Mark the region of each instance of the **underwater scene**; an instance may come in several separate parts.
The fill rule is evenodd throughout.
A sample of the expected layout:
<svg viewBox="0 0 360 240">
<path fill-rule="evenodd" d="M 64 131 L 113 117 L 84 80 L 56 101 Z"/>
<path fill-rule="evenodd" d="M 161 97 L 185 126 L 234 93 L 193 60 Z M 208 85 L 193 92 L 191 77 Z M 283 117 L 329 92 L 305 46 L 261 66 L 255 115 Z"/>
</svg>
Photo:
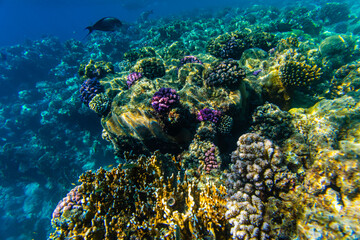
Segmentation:
<svg viewBox="0 0 360 240">
<path fill-rule="evenodd" d="M 63 17 L 68 33 L 53 27 L 51 32 L 28 22 L 28 28 L 18 22 L 2 22 L 0 26 L 8 25 L 6 36 L 3 30 L 0 48 L 0 240 L 48 239 L 57 240 L 171 239 L 178 240 L 273 239 L 277 240 L 306 239 L 360 239 L 360 2 L 352 0 L 342 1 L 209 1 L 116 1 L 107 0 L 102 3 L 90 0 L 94 11 L 99 8 L 100 14 L 92 16 L 83 11 L 79 17 L 88 16 L 77 23 L 70 17 Z M 63 8 L 58 2 L 59 11 L 71 7 L 71 1 L 65 0 Z M 41 0 L 31 0 L 28 7 L 41 6 Z M 4 11 L 6 0 L 0 3 Z"/>
</svg>

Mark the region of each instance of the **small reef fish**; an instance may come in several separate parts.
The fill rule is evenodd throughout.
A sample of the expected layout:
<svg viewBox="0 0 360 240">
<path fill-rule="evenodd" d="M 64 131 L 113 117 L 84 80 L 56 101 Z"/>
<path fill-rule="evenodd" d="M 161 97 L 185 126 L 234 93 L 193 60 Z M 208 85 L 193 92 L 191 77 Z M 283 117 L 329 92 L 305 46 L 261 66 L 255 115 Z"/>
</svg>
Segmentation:
<svg viewBox="0 0 360 240">
<path fill-rule="evenodd" d="M 128 163 L 123 165 L 122 165 L 121 169 L 130 169 L 138 166 L 137 165 L 136 163 Z"/>
<path fill-rule="evenodd" d="M 86 27 L 85 29 L 89 30 L 89 31 L 88 35 L 92 33 L 95 30 L 101 31 L 105 31 L 112 32 L 116 30 L 122 26 L 122 22 L 118 19 L 113 17 L 104 17 L 96 22 L 94 25 Z"/>
</svg>

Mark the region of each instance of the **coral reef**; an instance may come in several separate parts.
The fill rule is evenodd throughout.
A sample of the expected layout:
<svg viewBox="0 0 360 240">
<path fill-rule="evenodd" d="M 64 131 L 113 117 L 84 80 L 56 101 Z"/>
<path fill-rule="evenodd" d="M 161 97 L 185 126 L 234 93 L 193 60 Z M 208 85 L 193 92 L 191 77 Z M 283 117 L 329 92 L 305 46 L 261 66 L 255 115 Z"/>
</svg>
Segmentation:
<svg viewBox="0 0 360 240">
<path fill-rule="evenodd" d="M 266 202 L 268 197 L 274 195 L 275 188 L 284 191 L 291 183 L 291 178 L 285 179 L 289 176 L 286 174 L 287 168 L 282 166 L 282 154 L 279 148 L 273 144 L 270 140 L 264 138 L 257 134 L 250 133 L 240 136 L 238 143 L 238 148 L 232 154 L 232 163 L 230 171 L 227 175 L 227 186 L 229 199 L 227 203 L 227 208 L 226 217 L 232 226 L 231 231 L 232 236 L 236 239 L 270 239 L 270 227 L 269 223 L 265 221 L 265 210 Z"/>
<path fill-rule="evenodd" d="M 319 17 L 326 22 L 324 23 L 326 24 L 332 24 L 340 22 L 348 19 L 349 17 L 350 12 L 349 7 L 347 3 L 343 3 L 331 2 L 332 3 L 327 3 L 321 7 L 321 9 L 319 13 Z"/>
<path fill-rule="evenodd" d="M 236 61 L 232 60 L 227 60 L 220 62 L 216 62 L 212 64 L 211 70 L 207 71 L 204 76 L 206 84 L 210 86 L 224 86 L 233 87 L 240 83 L 245 77 L 246 76 L 245 72 L 239 65 Z"/>
<path fill-rule="evenodd" d="M 218 122 L 221 115 L 221 113 L 220 111 L 207 108 L 203 108 L 205 109 L 201 109 L 197 114 L 197 120 L 200 121 L 210 121 L 214 123 L 216 123 Z"/>
<path fill-rule="evenodd" d="M 75 237 L 81 239 L 108 239 L 115 238 L 119 239 L 132 238 L 148 239 L 152 238 L 181 239 L 199 238 L 228 239 L 228 225 L 224 215 L 225 209 L 225 187 L 216 187 L 212 183 L 199 190 L 197 180 L 182 179 L 171 174 L 171 170 L 167 167 L 167 177 L 163 177 L 165 173 L 163 169 L 165 163 L 160 160 L 172 161 L 169 156 L 160 156 L 156 154 L 148 158 L 143 156 L 136 159 L 131 163 L 121 164 L 117 167 L 107 171 L 101 168 L 95 172 L 90 171 L 82 175 L 79 180 L 81 184 L 71 191 L 63 201 L 67 203 L 62 208 L 62 202 L 59 204 L 61 211 L 57 208 L 52 220 L 55 231 L 50 235 L 50 239 L 65 239 Z M 77 203 L 70 208 L 70 212 L 66 209 L 73 200 Z M 67 224 L 57 224 L 66 220 Z M 72 211 L 73 207 L 78 211 Z"/>
<path fill-rule="evenodd" d="M 154 95 L 151 100 L 151 104 L 155 111 L 159 113 L 162 113 L 170 111 L 170 109 L 179 104 L 180 100 L 180 98 L 175 89 L 167 88 L 160 88 Z"/>
<path fill-rule="evenodd" d="M 139 72 L 134 72 L 130 73 L 127 77 L 127 82 L 126 82 L 129 88 L 137 81 L 144 76 L 143 75 L 143 74 Z"/>
<path fill-rule="evenodd" d="M 110 100 L 105 93 L 98 93 L 92 98 L 88 104 L 89 108 L 98 114 L 101 115 L 105 114 L 109 109 L 110 105 Z"/>
<path fill-rule="evenodd" d="M 104 77 L 108 74 L 110 73 L 114 73 L 114 67 L 111 62 L 106 62 L 102 61 L 96 62 L 95 61 L 91 59 L 87 64 L 81 64 L 79 68 L 78 74 L 82 77 L 86 79 L 87 78 L 97 78 L 99 79 Z"/>
<path fill-rule="evenodd" d="M 274 104 L 270 103 L 265 103 L 265 104 L 256 108 L 252 115 L 251 131 L 255 132 L 270 139 L 275 142 L 280 143 L 288 138 L 294 132 L 294 128 L 291 122 L 292 118 L 291 114 L 286 111 L 282 111 L 279 107 Z"/>
<path fill-rule="evenodd" d="M 295 88 L 308 87 L 316 81 L 320 80 L 321 74 L 321 69 L 315 65 L 311 66 L 303 62 L 289 61 L 284 64 L 280 69 L 280 77 L 282 82 L 286 88 Z"/>
<path fill-rule="evenodd" d="M 134 67 L 135 71 L 138 72 L 142 73 L 144 76 L 150 79 L 154 79 L 156 78 L 163 77 L 165 74 L 165 67 L 163 63 L 160 59 L 154 58 L 146 58 L 138 61 Z"/>
<path fill-rule="evenodd" d="M 83 103 L 87 105 L 88 105 L 95 96 L 103 92 L 104 92 L 104 87 L 102 86 L 97 78 L 91 78 L 86 80 L 82 83 L 82 84 L 79 91 L 80 91 L 80 98 Z"/>
</svg>

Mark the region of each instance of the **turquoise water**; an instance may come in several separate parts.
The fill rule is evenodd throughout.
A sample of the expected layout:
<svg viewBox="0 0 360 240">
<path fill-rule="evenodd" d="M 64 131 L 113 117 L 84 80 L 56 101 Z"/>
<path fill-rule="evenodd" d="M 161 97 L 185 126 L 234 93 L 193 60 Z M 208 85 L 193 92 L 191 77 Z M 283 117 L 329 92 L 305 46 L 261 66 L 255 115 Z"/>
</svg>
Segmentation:
<svg viewBox="0 0 360 240">
<path fill-rule="evenodd" d="M 50 4 L 39 0 L 25 1 L 2 0 L 0 4 L 0 83 L 0 213 L 0 227 L 1 239 L 205 239 L 287 239 L 360 239 L 359 193 L 360 115 L 359 95 L 360 81 L 360 5 L 355 1 L 206 1 L 103 1 L 64 1 Z M 116 18 L 122 24 L 106 26 L 98 20 L 110 16 Z M 87 26 L 94 26 L 94 31 L 88 35 Z"/>
</svg>

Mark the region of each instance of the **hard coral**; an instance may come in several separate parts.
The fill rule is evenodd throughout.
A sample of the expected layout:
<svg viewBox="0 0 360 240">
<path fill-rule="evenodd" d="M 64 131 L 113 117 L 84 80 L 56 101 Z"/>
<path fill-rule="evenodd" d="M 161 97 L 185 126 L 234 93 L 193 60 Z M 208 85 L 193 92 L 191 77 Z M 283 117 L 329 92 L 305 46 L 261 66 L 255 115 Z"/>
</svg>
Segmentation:
<svg viewBox="0 0 360 240">
<path fill-rule="evenodd" d="M 175 89 L 167 88 L 160 88 L 159 91 L 154 94 L 151 101 L 151 104 L 155 111 L 159 113 L 164 113 L 169 111 L 172 107 L 176 106 L 179 102 L 180 98 Z"/>
<path fill-rule="evenodd" d="M 89 108 L 95 112 L 100 115 L 104 115 L 109 109 L 110 105 L 110 100 L 107 96 L 106 94 L 102 93 L 98 94 L 96 94 L 89 103 Z"/>
<path fill-rule="evenodd" d="M 129 88 L 138 80 L 143 77 L 143 74 L 140 72 L 134 72 L 130 73 L 127 77 L 127 82 L 126 82 Z"/>
<path fill-rule="evenodd" d="M 184 65 L 188 63 L 197 63 L 202 64 L 202 63 L 197 57 L 193 56 L 187 56 L 183 57 L 180 61 L 179 66 L 178 64 L 178 69 L 182 67 Z"/>
<path fill-rule="evenodd" d="M 264 138 L 257 134 L 249 133 L 241 136 L 238 141 L 238 148 L 232 154 L 232 160 L 233 164 L 230 169 L 230 171 L 227 175 L 227 183 L 229 200 L 227 205 L 228 209 L 226 216 L 229 221 L 232 225 L 231 234 L 236 239 L 269 239 L 270 225 L 264 220 L 265 207 L 265 203 L 268 197 L 273 195 L 273 191 L 282 175 L 281 173 L 286 169 L 281 169 L 282 155 L 278 147 L 274 145 L 271 141 Z"/>
<path fill-rule="evenodd" d="M 309 86 L 316 81 L 320 79 L 322 72 L 321 74 L 321 69 L 315 65 L 311 66 L 303 62 L 292 61 L 288 61 L 280 67 L 280 74 L 281 80 L 285 87 L 290 88 L 303 87 L 307 87 Z"/>
<path fill-rule="evenodd" d="M 217 187 L 209 183 L 204 189 L 199 189 L 197 180 L 180 179 L 180 177 L 166 177 L 158 153 L 148 158 L 143 156 L 136 159 L 132 164 L 121 165 L 109 171 L 100 169 L 95 172 L 89 171 L 80 177 L 81 185 L 75 189 L 80 195 L 79 199 L 82 209 L 80 216 L 67 215 L 68 225 L 53 225 L 55 231 L 50 235 L 50 239 L 136 239 L 202 239 L 206 238 L 219 239 L 229 239 L 228 224 L 224 216 L 225 208 L 225 196 L 226 192 L 224 187 Z M 65 219 L 63 215 L 54 214 L 53 222 Z M 163 156 L 164 160 L 171 164 L 172 160 Z"/>
<path fill-rule="evenodd" d="M 91 59 L 88 64 L 81 64 L 78 72 L 81 77 L 86 78 L 102 78 L 106 76 L 106 75 L 110 73 L 114 73 L 114 67 L 111 62 L 98 61 L 100 62 L 95 62 Z"/>
<path fill-rule="evenodd" d="M 212 64 L 212 69 L 206 72 L 205 75 L 205 81 L 207 85 L 212 86 L 219 86 L 223 85 L 224 86 L 233 87 L 240 83 L 245 77 L 246 76 L 245 72 L 239 65 L 236 61 L 232 60 L 225 60 L 221 62 L 216 62 Z"/>
<path fill-rule="evenodd" d="M 100 83 L 97 78 L 91 78 L 86 80 L 82 83 L 82 84 L 79 91 L 80 91 L 80 97 L 81 101 L 87 105 L 89 105 L 90 102 L 96 95 L 101 93 L 104 92 L 104 88 L 103 87 Z"/>
<path fill-rule="evenodd" d="M 217 110 L 210 109 L 208 108 L 203 108 L 205 109 L 201 109 L 197 114 L 197 120 L 202 121 L 210 121 L 214 123 L 217 123 L 219 120 L 220 115 L 221 117 L 221 111 Z"/>
<path fill-rule="evenodd" d="M 265 104 L 256 108 L 252 116 L 252 123 L 251 130 L 272 140 L 277 142 L 281 142 L 288 138 L 293 132 L 293 126 L 291 122 L 292 119 L 291 114 L 286 111 L 282 111 L 279 107 L 274 104 L 270 103 L 265 103 Z"/>
<path fill-rule="evenodd" d="M 165 75 L 165 66 L 163 62 L 159 59 L 155 58 L 144 58 L 146 59 L 139 60 L 134 67 L 134 68 L 136 72 L 140 72 L 146 77 L 150 79 L 152 79 L 162 77 Z"/>
</svg>

